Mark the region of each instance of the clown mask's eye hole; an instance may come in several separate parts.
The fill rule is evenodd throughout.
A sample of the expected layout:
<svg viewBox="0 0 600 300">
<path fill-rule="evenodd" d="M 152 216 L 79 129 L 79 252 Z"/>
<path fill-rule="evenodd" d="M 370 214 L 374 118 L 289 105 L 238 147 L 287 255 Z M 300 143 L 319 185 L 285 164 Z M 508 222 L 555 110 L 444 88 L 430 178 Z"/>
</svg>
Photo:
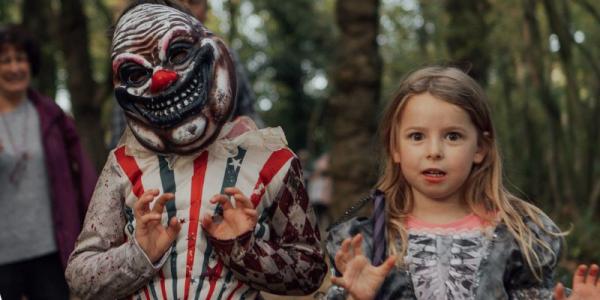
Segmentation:
<svg viewBox="0 0 600 300">
<path fill-rule="evenodd" d="M 138 86 L 144 84 L 151 76 L 151 72 L 147 69 L 140 65 L 135 63 L 124 63 L 119 69 L 119 75 L 120 79 L 128 85 Z"/>
<path fill-rule="evenodd" d="M 173 43 L 169 46 L 168 53 L 168 58 L 170 63 L 175 65 L 184 63 L 189 57 L 192 49 L 192 44 L 187 41 L 178 41 Z"/>
</svg>

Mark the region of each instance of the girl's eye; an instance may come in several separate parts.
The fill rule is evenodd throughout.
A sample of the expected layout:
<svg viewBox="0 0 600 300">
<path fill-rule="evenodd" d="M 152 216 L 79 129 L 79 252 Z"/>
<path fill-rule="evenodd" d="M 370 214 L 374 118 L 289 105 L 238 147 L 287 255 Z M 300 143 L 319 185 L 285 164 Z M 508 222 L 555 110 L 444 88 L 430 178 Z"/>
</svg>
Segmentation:
<svg viewBox="0 0 600 300">
<path fill-rule="evenodd" d="M 146 82 L 151 76 L 151 72 L 147 69 L 140 65 L 135 63 L 124 63 L 119 69 L 119 78 L 123 81 L 128 85 L 139 86 Z"/>
<path fill-rule="evenodd" d="M 184 63 L 189 57 L 192 49 L 192 44 L 187 41 L 179 41 L 171 44 L 169 48 L 167 53 L 169 62 L 176 65 Z"/>
<path fill-rule="evenodd" d="M 462 138 L 462 134 L 455 132 L 451 132 L 446 135 L 446 138 L 451 141 L 457 141 L 461 139 Z"/>
<path fill-rule="evenodd" d="M 413 141 L 420 141 L 424 139 L 424 135 L 421 133 L 417 132 L 413 132 L 408 135 L 408 138 Z"/>
</svg>

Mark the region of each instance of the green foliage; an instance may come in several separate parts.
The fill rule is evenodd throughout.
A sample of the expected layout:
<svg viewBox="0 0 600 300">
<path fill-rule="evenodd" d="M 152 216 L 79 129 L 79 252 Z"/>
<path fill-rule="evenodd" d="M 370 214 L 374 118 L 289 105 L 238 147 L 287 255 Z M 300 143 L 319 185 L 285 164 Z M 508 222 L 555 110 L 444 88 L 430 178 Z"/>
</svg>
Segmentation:
<svg viewBox="0 0 600 300">
<path fill-rule="evenodd" d="M 241 1 L 241 15 L 238 21 L 240 28 L 246 28 L 233 43 L 250 71 L 250 78 L 253 83 L 258 101 L 270 101 L 273 108 L 262 113 L 266 125 L 283 126 L 292 149 L 312 148 L 313 151 L 324 146 L 324 139 L 311 133 L 321 131 L 326 95 L 322 90 L 315 91 L 310 82 L 317 76 L 325 72 L 330 65 L 333 39 L 331 17 L 327 8 L 309 0 L 290 1 L 259 0 L 255 1 Z M 260 23 L 253 31 L 247 28 L 249 21 Z M 247 21 L 242 23 L 242 18 Z"/>
<path fill-rule="evenodd" d="M 487 64 L 483 82 L 489 97 L 504 159 L 506 177 L 510 179 L 509 189 L 534 201 L 564 228 L 573 222 L 573 231 L 566 239 L 568 246 L 563 267 L 572 268 L 572 262 L 600 261 L 598 254 L 600 230 L 600 140 L 600 84 L 600 5 L 597 1 L 583 0 L 536 1 L 532 0 L 487 0 L 484 8 L 479 1 L 382 0 L 380 10 L 380 33 L 377 40 L 384 63 L 382 78 L 382 105 L 388 101 L 403 76 L 409 71 L 427 64 L 446 63 L 465 56 L 480 64 Z M 293 150 L 306 148 L 314 155 L 327 149 L 330 143 L 328 128 L 324 125 L 333 112 L 326 110 L 330 95 L 337 35 L 334 18 L 335 0 L 312 1 L 242 0 L 230 1 L 210 0 L 212 8 L 206 25 L 237 51 L 247 70 L 258 100 L 256 107 L 268 126 L 283 126 Z M 84 1 L 90 36 L 93 77 L 98 83 L 109 84 L 109 42 L 104 34 L 125 2 L 117 0 Z M 2 23 L 21 20 L 21 6 L 24 1 L 0 0 L 0 18 Z M 260 101 L 264 104 L 273 103 L 269 110 L 261 111 Z M 64 62 L 59 60 L 57 70 L 64 70 Z M 104 120 L 108 120 L 110 109 L 105 108 Z M 58 0 L 52 0 L 54 9 L 59 9 Z M 480 15 L 472 14 L 473 10 L 483 9 Z"/>
<path fill-rule="evenodd" d="M 0 24 L 20 22 L 21 17 L 20 11 L 21 1 L 7 0 L 0 0 Z"/>
</svg>

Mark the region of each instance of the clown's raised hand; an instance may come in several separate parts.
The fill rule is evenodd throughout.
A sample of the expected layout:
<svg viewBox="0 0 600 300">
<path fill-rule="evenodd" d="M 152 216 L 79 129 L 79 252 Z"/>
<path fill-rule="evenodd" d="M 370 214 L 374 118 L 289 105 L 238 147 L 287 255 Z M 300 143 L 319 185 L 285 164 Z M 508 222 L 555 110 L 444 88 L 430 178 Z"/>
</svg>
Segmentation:
<svg viewBox="0 0 600 300">
<path fill-rule="evenodd" d="M 181 224 L 176 217 L 171 218 L 167 228 L 161 222 L 164 207 L 167 202 L 174 199 L 174 195 L 170 193 L 166 193 L 160 196 L 155 203 L 151 210 L 150 204 L 159 193 L 158 189 L 149 189 L 134 203 L 134 215 L 136 220 L 135 239 L 153 264 L 160 259 L 172 244 L 181 228 Z"/>
<path fill-rule="evenodd" d="M 332 277 L 331 280 L 333 284 L 343 287 L 354 300 L 370 300 L 375 298 L 377 292 L 384 281 L 387 275 L 395 267 L 395 256 L 390 256 L 379 266 L 373 266 L 369 260 L 364 255 L 361 246 L 363 237 L 359 234 L 354 237 L 344 240 L 334 259 L 336 267 L 342 274 L 342 277 Z"/>
<path fill-rule="evenodd" d="M 554 293 L 554 299 L 561 300 L 593 300 L 600 299 L 600 282 L 598 282 L 598 278 L 600 267 L 594 264 L 588 269 L 587 265 L 579 265 L 573 276 L 573 288 L 570 297 L 565 297 L 565 291 L 564 286 L 560 283 L 556 285 Z"/>
<path fill-rule="evenodd" d="M 224 190 L 224 194 L 218 194 L 212 197 L 210 201 L 213 204 L 220 204 L 222 208 L 222 219 L 218 221 L 214 219 L 212 215 L 205 215 L 202 220 L 202 227 L 214 238 L 220 240 L 228 240 L 233 239 L 249 231 L 253 230 L 257 223 L 257 212 L 248 198 L 237 188 L 232 187 Z M 231 204 L 230 197 L 234 197 L 235 207 Z"/>
</svg>

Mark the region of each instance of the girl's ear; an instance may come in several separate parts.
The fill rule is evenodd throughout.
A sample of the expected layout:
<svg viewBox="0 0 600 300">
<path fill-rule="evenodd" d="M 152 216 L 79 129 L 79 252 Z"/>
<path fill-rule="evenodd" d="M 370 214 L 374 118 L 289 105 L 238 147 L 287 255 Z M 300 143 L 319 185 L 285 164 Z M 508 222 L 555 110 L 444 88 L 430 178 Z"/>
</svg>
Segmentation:
<svg viewBox="0 0 600 300">
<path fill-rule="evenodd" d="M 476 164 L 478 164 L 482 162 L 485 158 L 488 152 L 488 148 L 487 144 L 482 143 L 478 143 L 477 149 L 474 155 L 473 162 Z"/>
<path fill-rule="evenodd" d="M 394 162 L 395 163 L 399 163 L 401 162 L 400 157 L 400 152 L 395 150 L 394 150 L 392 154 L 392 158 Z"/>
<path fill-rule="evenodd" d="M 397 140 L 395 144 L 395 146 L 393 142 L 390 151 L 391 149 L 392 158 L 394 163 L 400 163 L 401 161 L 401 156 L 399 146 Z"/>
</svg>

